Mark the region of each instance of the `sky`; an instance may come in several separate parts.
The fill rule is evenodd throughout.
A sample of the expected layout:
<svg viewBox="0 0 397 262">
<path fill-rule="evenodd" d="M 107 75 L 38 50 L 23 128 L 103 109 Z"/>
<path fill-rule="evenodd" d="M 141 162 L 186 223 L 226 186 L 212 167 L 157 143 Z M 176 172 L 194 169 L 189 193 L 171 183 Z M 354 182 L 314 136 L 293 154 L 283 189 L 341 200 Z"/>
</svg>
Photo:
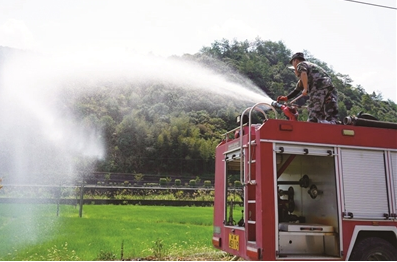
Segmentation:
<svg viewBox="0 0 397 262">
<path fill-rule="evenodd" d="M 78 54 L 107 55 L 128 53 L 149 54 L 161 57 L 197 53 L 203 47 L 224 39 L 242 41 L 253 41 L 258 38 L 275 42 L 282 41 L 289 50 L 294 53 L 306 50 L 314 57 L 324 62 L 336 72 L 350 76 L 354 86 L 360 85 L 368 93 L 382 94 L 383 99 L 397 101 L 396 66 L 396 24 L 397 0 L 359 0 L 362 2 L 391 7 L 387 8 L 343 0 L 146 0 L 142 1 L 128 0 L 0 0 L 0 45 L 48 54 L 65 56 Z"/>
</svg>

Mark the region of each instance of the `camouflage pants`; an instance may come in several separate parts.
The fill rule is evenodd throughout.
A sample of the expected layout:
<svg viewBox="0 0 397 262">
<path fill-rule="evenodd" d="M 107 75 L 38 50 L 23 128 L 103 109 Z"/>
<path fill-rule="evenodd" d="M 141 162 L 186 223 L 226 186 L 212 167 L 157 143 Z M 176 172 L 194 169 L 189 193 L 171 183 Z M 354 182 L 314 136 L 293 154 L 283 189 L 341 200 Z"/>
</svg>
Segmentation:
<svg viewBox="0 0 397 262">
<path fill-rule="evenodd" d="M 327 122 L 336 123 L 338 120 L 338 115 L 337 92 L 333 86 L 323 86 L 319 87 L 313 87 L 309 94 L 309 103 L 308 108 L 309 112 L 308 121 L 313 122 Z"/>
</svg>

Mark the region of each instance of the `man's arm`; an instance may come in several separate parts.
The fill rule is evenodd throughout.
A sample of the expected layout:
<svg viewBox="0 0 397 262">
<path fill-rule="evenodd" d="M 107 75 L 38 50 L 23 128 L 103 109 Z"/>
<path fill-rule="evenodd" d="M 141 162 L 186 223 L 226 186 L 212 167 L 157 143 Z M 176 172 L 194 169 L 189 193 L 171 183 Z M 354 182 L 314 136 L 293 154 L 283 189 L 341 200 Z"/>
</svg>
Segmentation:
<svg viewBox="0 0 397 262">
<path fill-rule="evenodd" d="M 301 80 L 299 80 L 296 85 L 295 89 L 292 91 L 286 96 L 278 96 L 277 98 L 277 102 L 284 101 L 286 102 L 287 101 L 297 96 L 302 90 L 302 93 L 304 88 Z"/>
<path fill-rule="evenodd" d="M 296 89 L 295 89 L 286 96 L 289 101 L 290 99 L 296 97 L 298 95 L 300 91 Z"/>
<path fill-rule="evenodd" d="M 307 95 L 308 91 L 308 77 L 306 71 L 302 71 L 300 75 L 300 79 L 301 83 L 303 86 L 302 95 L 305 96 Z"/>
<path fill-rule="evenodd" d="M 296 85 L 295 89 L 287 95 L 287 97 L 290 101 L 290 99 L 296 97 L 303 89 L 302 81 L 300 80 L 299 80 Z"/>
</svg>

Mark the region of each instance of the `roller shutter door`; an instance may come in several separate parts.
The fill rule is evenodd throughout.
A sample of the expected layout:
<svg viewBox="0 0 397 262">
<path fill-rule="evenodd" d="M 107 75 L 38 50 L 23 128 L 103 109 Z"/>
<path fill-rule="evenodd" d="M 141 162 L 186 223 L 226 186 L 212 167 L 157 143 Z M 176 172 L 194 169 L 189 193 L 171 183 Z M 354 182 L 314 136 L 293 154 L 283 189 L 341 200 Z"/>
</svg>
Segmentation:
<svg viewBox="0 0 397 262">
<path fill-rule="evenodd" d="M 384 214 L 389 212 L 387 193 L 386 178 L 384 158 L 384 152 L 382 151 L 361 150 L 349 149 L 341 149 L 342 167 L 342 173 L 344 193 L 345 212 L 351 212 L 354 218 L 385 219 Z"/>
</svg>

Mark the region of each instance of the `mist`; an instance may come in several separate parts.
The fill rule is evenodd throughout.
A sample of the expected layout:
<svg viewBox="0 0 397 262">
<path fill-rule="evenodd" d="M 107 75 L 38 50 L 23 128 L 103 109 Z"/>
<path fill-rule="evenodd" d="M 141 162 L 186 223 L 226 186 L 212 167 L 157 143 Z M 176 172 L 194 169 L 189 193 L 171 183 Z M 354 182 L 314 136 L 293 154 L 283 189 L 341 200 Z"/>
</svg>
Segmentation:
<svg viewBox="0 0 397 262">
<path fill-rule="evenodd" d="M 11 183 L 61 183 L 75 178 L 79 172 L 91 172 L 95 167 L 95 161 L 103 159 L 106 155 L 102 134 L 102 130 L 85 124 L 79 116 L 75 115 L 67 105 L 66 100 L 75 99 L 88 93 L 95 93 L 97 87 L 104 83 L 110 83 L 116 87 L 126 82 L 132 86 L 154 81 L 190 90 L 199 90 L 205 93 L 221 94 L 236 100 L 253 102 L 267 102 L 271 99 L 247 79 L 240 77 L 237 82 L 195 63 L 180 59 L 126 54 L 118 55 L 101 53 L 96 56 L 89 55 L 47 56 L 25 54 L 19 55 L 4 62 L 1 68 L 0 87 L 0 118 L 2 122 L 0 129 L 0 173 L 4 184 Z M 76 163 L 83 163 L 84 170 L 78 170 L 83 167 Z"/>
</svg>

